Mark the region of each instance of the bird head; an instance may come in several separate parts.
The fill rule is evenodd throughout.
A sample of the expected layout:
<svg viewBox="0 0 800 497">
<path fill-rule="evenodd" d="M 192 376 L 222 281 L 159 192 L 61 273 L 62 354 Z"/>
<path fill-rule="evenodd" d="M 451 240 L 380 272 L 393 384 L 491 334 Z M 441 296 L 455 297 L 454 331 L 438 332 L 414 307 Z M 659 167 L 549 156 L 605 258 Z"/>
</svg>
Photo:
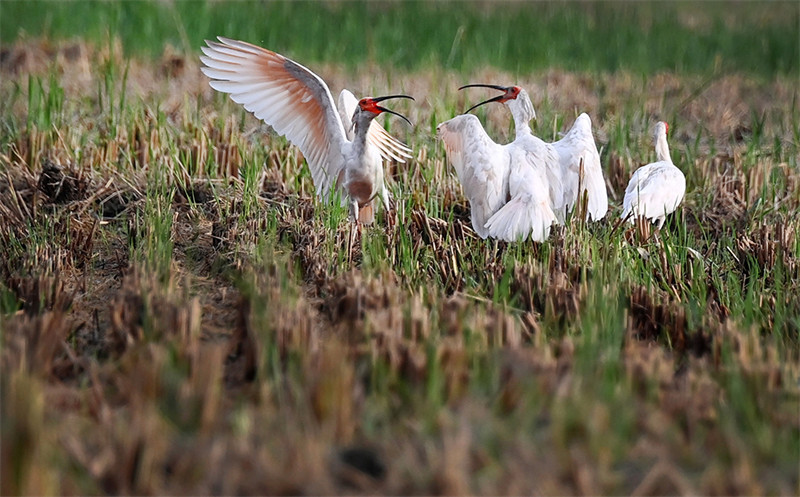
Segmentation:
<svg viewBox="0 0 800 497">
<path fill-rule="evenodd" d="M 663 135 L 667 136 L 669 129 L 669 124 L 663 121 L 659 121 L 656 125 L 654 129 L 654 138 L 657 142 L 659 136 L 663 133 Z"/>
<path fill-rule="evenodd" d="M 459 88 L 459 90 L 471 87 L 484 87 L 491 88 L 502 91 L 504 93 L 497 96 L 479 103 L 468 109 L 465 114 L 478 107 L 484 104 L 492 102 L 497 102 L 505 104 L 511 111 L 515 118 L 515 121 L 527 123 L 530 119 L 534 119 L 536 115 L 529 97 L 524 89 L 518 86 L 504 86 L 481 84 L 469 84 Z"/>
<path fill-rule="evenodd" d="M 413 125 L 408 118 L 396 112 L 381 106 L 378 103 L 388 99 L 399 98 L 404 98 L 414 100 L 413 97 L 406 95 L 389 95 L 391 96 L 373 97 L 366 97 L 361 99 L 358 103 L 358 107 L 353 117 L 354 125 L 357 116 L 361 113 L 367 116 L 371 119 L 384 112 L 390 113 L 399 117 L 406 121 L 409 125 Z"/>
<path fill-rule="evenodd" d="M 460 87 L 459 90 L 471 87 L 483 87 L 490 88 L 502 91 L 504 93 L 502 94 L 474 105 L 465 112 L 465 114 L 478 107 L 484 104 L 492 102 L 506 103 L 511 100 L 515 100 L 524 90 L 518 86 L 504 86 L 484 84 L 470 84 Z"/>
<path fill-rule="evenodd" d="M 671 162 L 667 140 L 668 124 L 662 121 L 656 124 L 654 132 L 654 142 L 656 153 L 657 161 L 667 161 Z"/>
</svg>

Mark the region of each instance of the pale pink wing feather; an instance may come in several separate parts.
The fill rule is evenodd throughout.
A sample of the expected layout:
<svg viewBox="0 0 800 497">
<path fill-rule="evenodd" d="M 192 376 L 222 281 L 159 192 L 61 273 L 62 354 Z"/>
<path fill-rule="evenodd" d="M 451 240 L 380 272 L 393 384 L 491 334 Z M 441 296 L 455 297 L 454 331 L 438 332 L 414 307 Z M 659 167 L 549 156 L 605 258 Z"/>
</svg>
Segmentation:
<svg viewBox="0 0 800 497">
<path fill-rule="evenodd" d="M 476 116 L 469 114 L 457 116 L 437 126 L 438 134 L 443 143 L 448 160 L 455 169 L 465 195 L 469 199 L 473 229 L 482 239 L 490 235 L 485 222 L 506 203 L 508 191 L 510 159 L 507 147 L 496 144 L 485 132 Z"/>
<path fill-rule="evenodd" d="M 345 131 L 340 120 L 330 91 L 324 81 L 305 67 L 279 54 L 245 42 L 219 37 L 219 42 L 205 40 L 208 47 L 202 47 L 204 56 L 199 57 L 205 66 L 201 68 L 202 72 L 211 79 L 210 85 L 218 91 L 230 94 L 232 100 L 240 104 L 299 148 L 308 163 L 317 192 L 320 196 L 327 196 L 336 182 L 338 176 L 344 165 L 343 147 L 346 140 Z"/>
</svg>

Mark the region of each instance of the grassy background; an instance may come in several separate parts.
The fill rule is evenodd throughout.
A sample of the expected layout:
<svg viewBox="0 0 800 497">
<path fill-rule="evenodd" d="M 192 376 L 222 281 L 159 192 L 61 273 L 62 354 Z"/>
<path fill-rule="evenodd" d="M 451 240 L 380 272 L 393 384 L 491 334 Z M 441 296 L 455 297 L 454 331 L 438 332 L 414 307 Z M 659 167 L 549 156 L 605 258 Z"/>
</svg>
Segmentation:
<svg viewBox="0 0 800 497">
<path fill-rule="evenodd" d="M 569 70 L 602 71 L 628 70 L 645 74 L 660 71 L 707 73 L 722 70 L 767 75 L 777 73 L 796 75 L 800 69 L 797 35 L 800 13 L 796 2 L 679 2 L 518 2 L 511 3 L 427 2 L 274 2 L 252 1 L 223 2 L 175 1 L 11 1 L 0 3 L 0 41 L 9 42 L 21 34 L 58 39 L 76 37 L 96 42 L 118 35 L 128 55 L 160 55 L 165 42 L 192 54 L 204 39 L 221 35 L 250 41 L 308 62 L 332 61 L 351 67 L 368 63 L 401 70 L 435 67 L 465 71 L 488 65 L 517 73 L 556 67 Z"/>
<path fill-rule="evenodd" d="M 69 494 L 133 493 L 260 494 L 275 493 L 684 494 L 794 494 L 798 492 L 800 333 L 800 106 L 797 96 L 797 4 L 702 4 L 494 4 L 175 2 L 1 3 L 2 45 L 0 76 L 0 332 L 2 336 L 2 493 Z M 419 99 L 397 107 L 417 124 L 412 129 L 388 118 L 381 121 L 414 149 L 413 161 L 386 166 L 396 208 L 358 236 L 348 254 L 351 233 L 344 209 L 315 201 L 309 174 L 298 152 L 208 85 L 197 68 L 200 40 L 218 34 L 244 38 L 286 53 L 321 73 L 335 94 L 344 85 L 365 92 L 405 91 Z M 483 96 L 454 90 L 466 81 L 515 82 L 529 89 L 537 109 L 536 134 L 553 141 L 585 109 L 592 117 L 613 207 L 608 220 L 588 226 L 572 221 L 543 244 L 507 244 L 481 240 L 471 234 L 467 203 L 433 133 L 436 126 Z M 672 157 L 688 178 L 685 203 L 660 234 L 614 226 L 622 192 L 633 169 L 654 158 L 649 130 L 659 118 L 670 120 Z M 498 105 L 478 112 L 491 135 L 501 142 L 511 136 L 508 112 Z M 542 49 L 519 58 L 511 33 L 522 33 Z M 342 33 L 333 42 L 328 25 Z"/>
</svg>

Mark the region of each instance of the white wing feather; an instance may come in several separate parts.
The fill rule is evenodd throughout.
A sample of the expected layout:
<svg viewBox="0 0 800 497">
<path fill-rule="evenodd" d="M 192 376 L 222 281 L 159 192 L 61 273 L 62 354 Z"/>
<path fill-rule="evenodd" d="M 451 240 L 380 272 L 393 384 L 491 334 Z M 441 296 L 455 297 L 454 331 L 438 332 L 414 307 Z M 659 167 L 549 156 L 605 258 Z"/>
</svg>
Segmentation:
<svg viewBox="0 0 800 497">
<path fill-rule="evenodd" d="M 455 169 L 465 194 L 470 201 L 472 224 L 477 234 L 483 238 L 488 236 L 489 231 L 486 227 L 487 220 L 506 203 L 508 191 L 509 155 L 506 148 L 497 144 L 486 134 L 477 117 L 471 114 L 458 116 L 437 126 L 438 133 L 444 144 L 447 156 Z"/>
<path fill-rule="evenodd" d="M 636 217 L 643 216 L 652 221 L 658 221 L 662 222 L 666 215 L 674 212 L 682 200 L 685 193 L 685 177 L 681 171 L 669 161 L 661 161 L 643 166 L 634 172 L 626 189 L 623 201 L 623 218 L 628 217 L 629 222 L 634 222 Z"/>
<path fill-rule="evenodd" d="M 563 223 L 566 218 L 568 200 L 564 193 L 563 172 L 561 167 L 560 156 L 557 149 L 552 145 L 531 134 L 527 134 L 521 137 L 517 137 L 508 147 L 518 147 L 527 153 L 518 160 L 522 160 L 534 169 L 539 181 L 546 185 L 549 198 L 549 205 L 559 223 Z"/>
<path fill-rule="evenodd" d="M 568 210 L 573 209 L 575 204 L 585 191 L 588 195 L 588 203 L 587 216 L 596 221 L 603 218 L 608 210 L 608 199 L 599 154 L 592 134 L 590 117 L 583 112 L 576 120 L 572 127 L 562 139 L 552 144 L 559 153 L 561 164 L 565 198 L 568 202 Z M 583 159 L 583 176 L 581 179 L 580 170 L 581 159 Z"/>
<path fill-rule="evenodd" d="M 509 193 L 512 198 L 485 223 L 490 236 L 510 242 L 529 239 L 539 242 L 546 240 L 550 232 L 551 224 L 559 222 L 551 207 L 550 194 L 548 186 L 547 173 L 541 158 L 512 144 L 510 148 L 511 163 L 509 175 Z"/>
<path fill-rule="evenodd" d="M 240 104 L 298 147 L 307 160 L 317 192 L 320 196 L 327 196 L 335 184 L 344 164 L 343 151 L 346 135 L 329 90 L 324 81 L 305 67 L 279 54 L 245 42 L 219 37 L 219 42 L 205 40 L 208 47 L 202 47 L 204 56 L 199 57 L 205 66 L 201 68 L 202 72 L 211 79 L 210 85 L 216 90 L 230 94 L 232 100 Z"/>
<path fill-rule="evenodd" d="M 358 100 L 353 93 L 346 89 L 343 89 L 340 93 L 338 99 L 338 110 L 341 121 L 345 130 L 345 133 L 348 140 L 352 141 L 354 134 L 354 125 L 352 121 L 352 117 L 358 104 Z"/>
</svg>

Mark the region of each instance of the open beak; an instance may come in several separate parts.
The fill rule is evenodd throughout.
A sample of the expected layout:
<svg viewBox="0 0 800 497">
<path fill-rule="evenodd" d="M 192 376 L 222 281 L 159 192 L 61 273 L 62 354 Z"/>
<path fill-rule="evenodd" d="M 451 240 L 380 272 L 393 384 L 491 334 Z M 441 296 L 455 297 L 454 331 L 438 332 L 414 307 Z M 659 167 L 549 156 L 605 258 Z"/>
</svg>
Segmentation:
<svg viewBox="0 0 800 497">
<path fill-rule="evenodd" d="M 414 100 L 411 96 L 399 94 L 401 95 L 392 95 L 372 98 L 373 103 L 377 103 L 389 99 L 400 98 L 404 98 Z M 410 120 L 401 114 L 384 107 L 376 105 L 375 108 L 380 111 L 389 113 L 397 116 L 401 118 L 406 121 L 409 125 L 413 127 L 413 125 Z"/>
<path fill-rule="evenodd" d="M 502 102 L 506 100 L 511 89 L 511 87 L 505 87 L 497 85 L 481 84 L 469 84 L 459 87 L 459 91 L 465 88 L 474 87 L 482 87 L 495 89 L 504 92 L 503 94 L 493 98 L 486 100 L 474 105 L 463 113 L 466 114 L 472 110 L 482 105 L 493 102 Z"/>
</svg>

